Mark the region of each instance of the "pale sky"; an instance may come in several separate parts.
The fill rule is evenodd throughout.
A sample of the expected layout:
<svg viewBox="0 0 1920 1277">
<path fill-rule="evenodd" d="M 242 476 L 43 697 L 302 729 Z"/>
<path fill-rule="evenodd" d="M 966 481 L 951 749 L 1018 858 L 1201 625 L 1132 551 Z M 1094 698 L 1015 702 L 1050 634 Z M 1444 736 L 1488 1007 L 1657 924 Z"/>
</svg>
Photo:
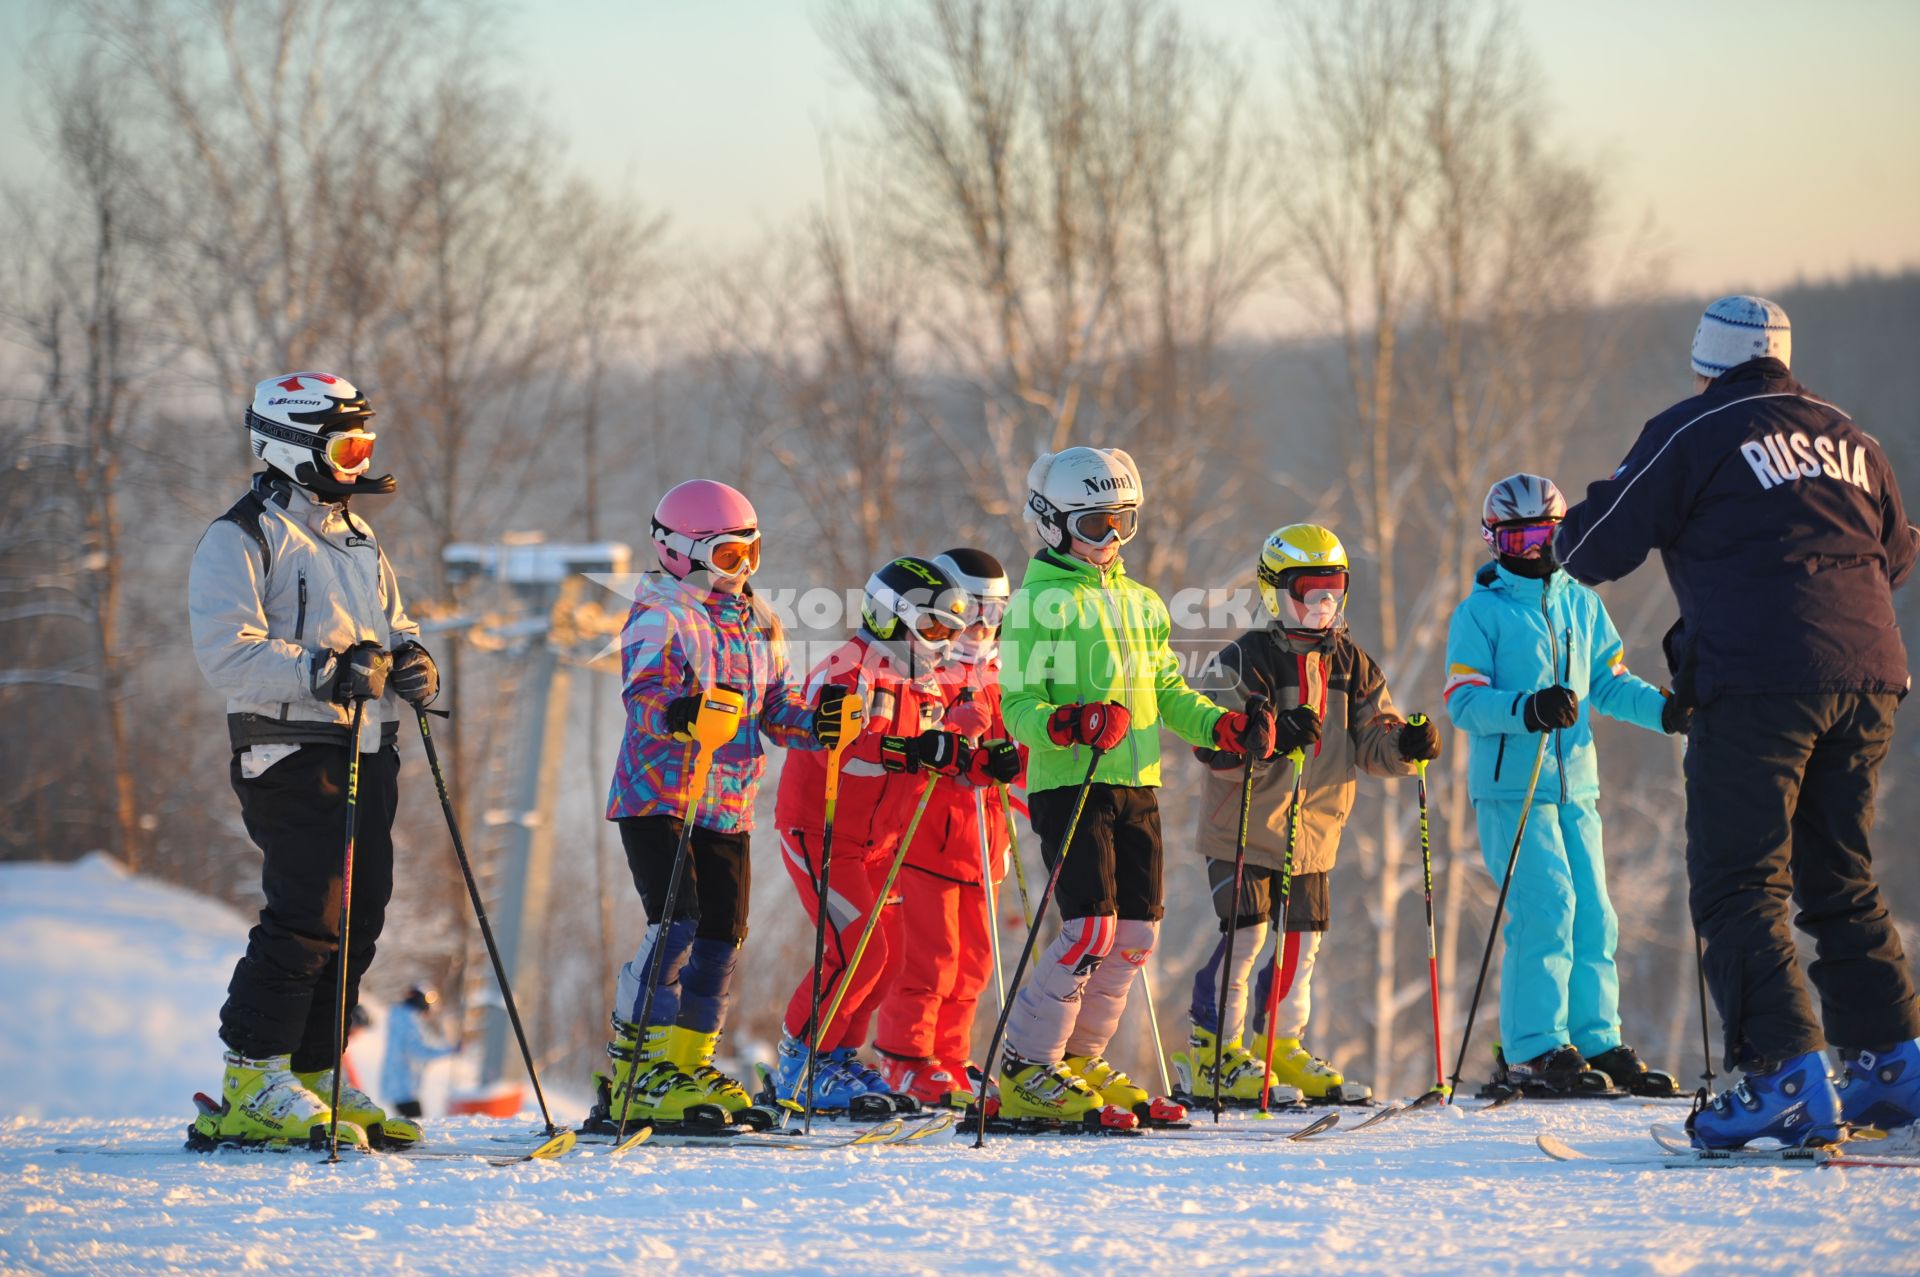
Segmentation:
<svg viewBox="0 0 1920 1277">
<path fill-rule="evenodd" d="M 1920 0 L 1605 0 L 1521 0 L 1516 6 L 1552 105 L 1551 135 L 1609 174 L 1617 221 L 1625 227 L 1651 215 L 1670 259 L 1672 288 L 1704 294 L 1920 263 Z M 507 11 L 515 74 L 542 105 L 576 170 L 669 214 L 678 243 L 720 254 L 747 245 L 822 199 L 821 138 L 856 121 L 858 101 L 815 31 L 815 0 L 552 0 Z M 1187 0 L 1177 6 L 1195 24 L 1230 41 L 1271 78 L 1283 58 L 1280 24 L 1271 0 Z M 0 80 L 0 164 L 13 174 L 33 171 L 16 62 Z M 50 0 L 0 0 L 0 46 L 16 51 L 55 7 Z"/>
</svg>

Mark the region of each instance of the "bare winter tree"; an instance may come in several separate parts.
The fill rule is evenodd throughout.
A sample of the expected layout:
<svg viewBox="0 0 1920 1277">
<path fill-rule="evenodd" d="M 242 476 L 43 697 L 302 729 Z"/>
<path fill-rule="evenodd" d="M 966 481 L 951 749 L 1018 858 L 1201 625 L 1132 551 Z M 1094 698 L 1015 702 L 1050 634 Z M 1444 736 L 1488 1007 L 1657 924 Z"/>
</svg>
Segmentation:
<svg viewBox="0 0 1920 1277">
<path fill-rule="evenodd" d="M 826 26 L 827 39 L 868 100 L 866 146 L 885 179 L 883 241 L 909 256 L 928 281 L 919 322 L 935 362 L 969 387 L 964 404 L 928 416 L 978 509 L 1018 535 L 1026 471 L 1037 452 L 1083 442 L 1127 445 L 1148 458 L 1150 535 L 1139 568 L 1151 578 L 1185 572 L 1200 536 L 1223 523 L 1252 448 L 1245 409 L 1226 390 L 1231 364 L 1222 347 L 1248 296 L 1268 281 L 1277 258 L 1259 144 L 1245 116 L 1245 84 L 1228 54 L 1154 0 L 1105 6 L 989 0 L 928 0 L 912 8 L 843 6 Z"/>
</svg>

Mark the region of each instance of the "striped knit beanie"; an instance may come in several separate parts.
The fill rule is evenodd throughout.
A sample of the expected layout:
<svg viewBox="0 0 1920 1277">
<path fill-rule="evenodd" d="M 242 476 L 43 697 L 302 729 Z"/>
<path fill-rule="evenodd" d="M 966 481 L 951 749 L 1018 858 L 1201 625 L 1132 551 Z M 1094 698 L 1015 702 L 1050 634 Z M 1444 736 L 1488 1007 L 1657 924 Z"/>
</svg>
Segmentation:
<svg viewBox="0 0 1920 1277">
<path fill-rule="evenodd" d="M 1706 308 L 1692 341 L 1691 365 L 1694 372 L 1711 380 L 1752 359 L 1771 356 L 1790 366 L 1791 328 L 1786 311 L 1775 302 L 1752 295 L 1735 295 L 1717 299 Z"/>
</svg>

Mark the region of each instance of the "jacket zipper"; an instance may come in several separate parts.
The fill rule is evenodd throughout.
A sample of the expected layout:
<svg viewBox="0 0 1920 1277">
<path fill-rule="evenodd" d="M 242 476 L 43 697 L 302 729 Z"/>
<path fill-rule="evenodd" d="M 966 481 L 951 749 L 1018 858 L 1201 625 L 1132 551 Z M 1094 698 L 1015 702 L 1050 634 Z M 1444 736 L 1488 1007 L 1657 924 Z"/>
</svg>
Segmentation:
<svg viewBox="0 0 1920 1277">
<path fill-rule="evenodd" d="M 1500 777 L 1508 735 L 1502 732 L 1499 737 L 1496 755 L 1496 760 L 1492 776 L 1493 781 L 1497 783 Z"/>
<path fill-rule="evenodd" d="M 304 633 L 309 601 L 308 578 L 303 570 L 298 576 L 297 589 L 297 601 L 295 641 L 304 647 Z M 280 721 L 289 721 L 290 702 L 282 702 Z"/>
<path fill-rule="evenodd" d="M 1550 678 L 1557 676 L 1560 665 L 1560 658 L 1558 638 L 1553 628 L 1549 605 L 1551 578 L 1542 581 L 1541 611 L 1546 625 L 1550 648 Z M 1556 767 L 1561 804 L 1566 803 L 1566 786 L 1561 729 L 1555 728 L 1553 734 L 1555 747 Z"/>
<path fill-rule="evenodd" d="M 1130 634 L 1113 614 L 1107 604 L 1113 600 L 1106 569 L 1095 568 L 1101 584 L 1102 603 L 1101 608 L 1104 619 L 1112 626 L 1121 640 L 1119 654 L 1122 658 L 1121 669 L 1123 673 L 1130 667 L 1125 658 L 1130 655 L 1127 645 Z M 1131 766 L 1132 780 L 1137 784 L 1140 778 L 1137 737 L 1130 724 L 1127 734 Z M 1135 708 L 1123 700 L 1131 719 Z"/>
</svg>

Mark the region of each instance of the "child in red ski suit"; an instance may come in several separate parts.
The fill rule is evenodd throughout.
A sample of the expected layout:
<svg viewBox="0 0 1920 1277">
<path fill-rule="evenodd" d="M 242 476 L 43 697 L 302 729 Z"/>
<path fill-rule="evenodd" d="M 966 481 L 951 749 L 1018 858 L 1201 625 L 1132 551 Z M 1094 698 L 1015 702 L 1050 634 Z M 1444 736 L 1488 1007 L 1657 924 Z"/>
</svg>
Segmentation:
<svg viewBox="0 0 1920 1277">
<path fill-rule="evenodd" d="M 896 559 L 869 580 L 861 630 L 814 668 L 807 681 L 810 696 L 829 684 L 858 689 L 867 710 L 861 735 L 844 750 L 827 883 L 826 937 L 820 981 L 819 1057 L 813 1087 L 815 1108 L 860 1114 L 894 1111 L 893 1091 L 854 1052 L 867 1039 L 893 953 L 901 942 L 902 910 L 886 908 L 882 893 L 893 860 L 923 797 L 930 797 L 915 842 L 935 845 L 940 825 L 928 787 L 964 771 L 969 751 L 957 735 L 941 729 L 951 685 L 939 666 L 958 621 L 959 598 L 935 601 L 953 593 L 951 582 L 925 559 Z M 818 921 L 827 755 L 794 753 L 782 773 L 775 809 L 784 862 L 810 920 Z M 774 1099 L 803 1102 L 807 1030 L 812 1014 L 813 973 L 809 964 L 789 1000 L 773 1085 Z M 857 965 L 850 961 L 875 909 L 881 917 Z"/>
</svg>

